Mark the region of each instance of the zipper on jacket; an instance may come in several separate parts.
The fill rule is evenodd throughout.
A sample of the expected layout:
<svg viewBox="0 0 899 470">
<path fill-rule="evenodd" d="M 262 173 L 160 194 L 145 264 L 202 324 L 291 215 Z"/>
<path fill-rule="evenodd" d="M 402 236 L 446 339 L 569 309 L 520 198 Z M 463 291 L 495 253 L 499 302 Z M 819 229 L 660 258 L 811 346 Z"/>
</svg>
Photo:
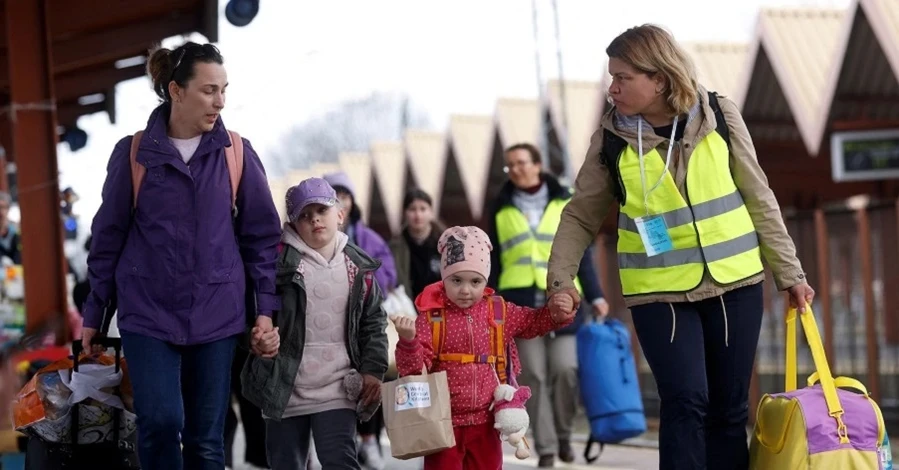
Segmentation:
<svg viewBox="0 0 899 470">
<path fill-rule="evenodd" d="M 477 362 L 471 363 L 473 379 L 472 381 L 473 389 L 471 410 L 474 411 L 477 405 L 478 390 L 477 387 Z M 470 342 L 470 349 L 472 354 L 476 355 L 475 345 L 473 331 L 473 318 L 469 310 L 467 317 Z M 471 413 L 469 416 L 469 425 L 474 425 L 474 417 Z"/>
</svg>

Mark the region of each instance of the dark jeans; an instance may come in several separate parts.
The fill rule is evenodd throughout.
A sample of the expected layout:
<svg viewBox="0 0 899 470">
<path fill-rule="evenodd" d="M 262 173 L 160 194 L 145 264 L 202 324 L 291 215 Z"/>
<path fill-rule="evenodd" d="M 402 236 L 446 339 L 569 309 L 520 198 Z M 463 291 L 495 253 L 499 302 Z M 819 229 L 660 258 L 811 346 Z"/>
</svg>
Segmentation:
<svg viewBox="0 0 899 470">
<path fill-rule="evenodd" d="M 237 347 L 231 371 L 231 395 L 236 398 L 246 444 L 245 453 L 243 457 L 244 461 L 257 467 L 268 468 L 265 444 L 265 423 L 260 409 L 244 398 L 241 392 L 240 377 L 241 370 L 249 355 L 248 351 Z M 238 417 L 229 401 L 225 425 L 225 465 L 233 468 L 233 447 L 238 425 Z"/>
<path fill-rule="evenodd" d="M 339 409 L 312 414 L 288 418 L 279 421 L 266 419 L 266 445 L 271 468 L 275 470 L 305 470 L 309 451 L 310 435 L 314 438 L 316 454 L 324 470 L 359 470 L 360 466 L 357 461 L 355 440 L 356 430 L 356 411 L 349 409 Z"/>
<path fill-rule="evenodd" d="M 655 303 L 631 308 L 634 325 L 644 354 L 656 381 L 661 402 L 660 423 L 660 470 L 747 470 L 749 462 L 746 429 L 749 408 L 748 392 L 760 329 L 763 310 L 763 288 L 761 283 L 734 290 L 722 296 L 691 303 Z"/>
<path fill-rule="evenodd" d="M 142 468 L 172 470 L 221 470 L 224 466 L 224 422 L 230 398 L 230 377 L 236 337 L 232 337 L 206 344 L 189 346 L 176 346 L 145 336 L 122 331 L 121 335 L 130 378 L 134 389 L 134 405 L 137 417 L 139 456 Z"/>
</svg>

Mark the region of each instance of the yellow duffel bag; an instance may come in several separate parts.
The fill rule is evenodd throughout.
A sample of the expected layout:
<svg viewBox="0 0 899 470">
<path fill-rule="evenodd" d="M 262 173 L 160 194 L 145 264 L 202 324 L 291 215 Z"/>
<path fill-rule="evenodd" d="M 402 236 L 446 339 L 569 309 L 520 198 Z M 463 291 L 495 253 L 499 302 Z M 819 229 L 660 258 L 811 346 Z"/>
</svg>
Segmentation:
<svg viewBox="0 0 899 470">
<path fill-rule="evenodd" d="M 888 450 L 883 448 L 885 429 L 880 409 L 860 382 L 851 378 L 832 376 L 813 313 L 809 307 L 806 313 L 798 315 L 794 308 L 787 313 L 786 376 L 785 392 L 765 395 L 758 407 L 755 427 L 750 445 L 750 470 L 881 470 L 881 460 L 887 458 Z M 797 354 L 796 323 L 797 315 L 801 320 L 812 354 L 817 372 L 810 376 L 805 388 L 797 389 Z"/>
</svg>

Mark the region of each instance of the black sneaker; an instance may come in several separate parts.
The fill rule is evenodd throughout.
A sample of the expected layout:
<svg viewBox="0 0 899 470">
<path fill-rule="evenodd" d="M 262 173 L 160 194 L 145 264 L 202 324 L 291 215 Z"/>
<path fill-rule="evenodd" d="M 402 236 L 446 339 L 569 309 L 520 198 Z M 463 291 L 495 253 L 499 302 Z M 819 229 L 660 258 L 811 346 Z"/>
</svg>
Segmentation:
<svg viewBox="0 0 899 470">
<path fill-rule="evenodd" d="M 565 463 L 571 463 L 575 461 L 575 456 L 571 446 L 570 441 L 564 440 L 559 440 L 559 450 L 558 454 L 561 461 Z"/>
<path fill-rule="evenodd" d="M 539 457 L 538 468 L 553 468 L 555 461 L 555 455 L 543 455 Z"/>
</svg>

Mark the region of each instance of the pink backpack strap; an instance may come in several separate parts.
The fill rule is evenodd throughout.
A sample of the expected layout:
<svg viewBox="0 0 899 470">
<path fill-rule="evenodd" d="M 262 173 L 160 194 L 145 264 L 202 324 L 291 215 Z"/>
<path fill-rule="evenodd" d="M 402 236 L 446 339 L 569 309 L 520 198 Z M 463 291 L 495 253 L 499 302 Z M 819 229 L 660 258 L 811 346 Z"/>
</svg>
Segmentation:
<svg viewBox="0 0 899 470">
<path fill-rule="evenodd" d="M 242 176 L 244 165 L 244 152 L 242 139 L 238 133 L 233 131 L 229 131 L 231 145 L 225 148 L 225 153 L 230 179 L 232 208 L 236 216 L 236 201 L 237 193 Z"/>
<path fill-rule="evenodd" d="M 374 279 L 372 272 L 367 272 L 364 276 L 363 302 L 367 302 L 369 300 L 373 285 Z"/>
<path fill-rule="evenodd" d="M 233 131 L 229 131 L 229 136 L 231 140 L 231 145 L 225 148 L 225 154 L 229 175 L 231 190 L 232 210 L 236 216 L 236 200 L 237 192 L 242 176 L 244 164 L 244 152 L 242 139 L 238 133 Z M 133 208 L 137 208 L 137 198 L 141 185 L 146 173 L 146 167 L 137 162 L 137 154 L 143 131 L 137 131 L 132 138 L 130 153 L 130 159 L 133 193 Z"/>
<path fill-rule="evenodd" d="M 137 199 L 140 188 L 146 172 L 146 167 L 137 162 L 137 155 L 139 146 L 143 131 L 138 131 L 133 135 L 130 150 L 130 163 L 133 192 L 133 209 L 136 209 L 137 205 Z"/>
</svg>

